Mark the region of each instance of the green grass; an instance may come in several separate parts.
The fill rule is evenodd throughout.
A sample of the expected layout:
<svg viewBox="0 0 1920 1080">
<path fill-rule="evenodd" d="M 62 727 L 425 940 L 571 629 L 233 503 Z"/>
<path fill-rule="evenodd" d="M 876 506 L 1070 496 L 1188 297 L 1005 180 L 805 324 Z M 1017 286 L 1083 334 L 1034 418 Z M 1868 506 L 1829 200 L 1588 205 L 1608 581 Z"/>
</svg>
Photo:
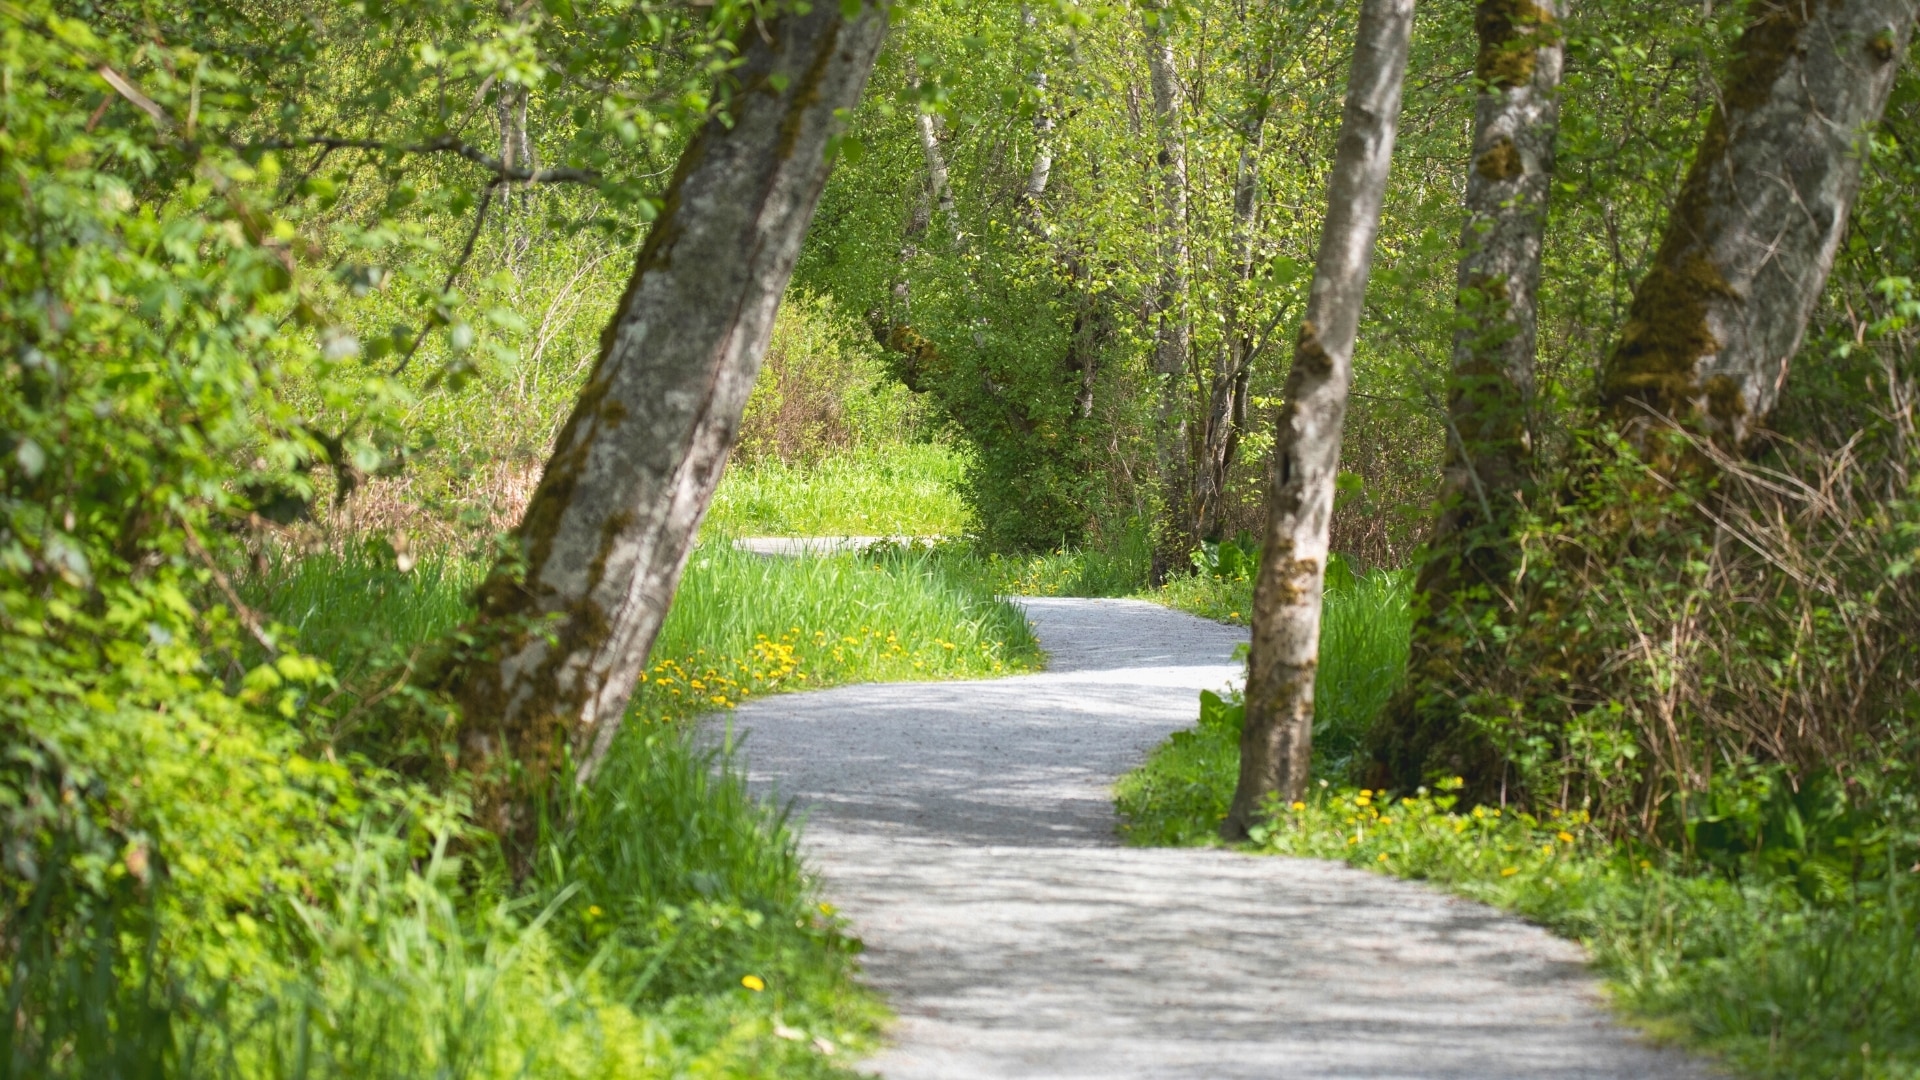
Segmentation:
<svg viewBox="0 0 1920 1080">
<path fill-rule="evenodd" d="M 937 548 L 884 546 L 871 553 L 799 558 L 768 558 L 738 551 L 723 543 L 708 543 L 696 550 L 654 650 L 632 713 L 651 719 L 668 719 L 768 692 L 859 682 L 992 676 L 1037 667 L 1040 653 L 1023 616 Z"/>
<path fill-rule="evenodd" d="M 1147 582 L 1151 552 L 1145 530 L 1132 526 L 1107 545 L 1023 555 L 983 554 L 967 544 L 942 545 L 937 552 L 953 574 L 965 576 L 997 596 L 1024 596 L 1113 597 L 1135 595 Z"/>
<path fill-rule="evenodd" d="M 1323 605 L 1320 674 L 1316 690 L 1313 761 L 1318 775 L 1341 775 L 1360 747 L 1367 726 L 1396 688 L 1406 663 L 1410 617 L 1403 575 L 1377 571 L 1333 585 Z M 1156 750 L 1148 763 L 1122 777 L 1114 790 L 1129 841 L 1148 846 L 1208 842 L 1227 809 L 1238 767 L 1238 717 L 1215 713 L 1193 731 L 1180 733 Z"/>
<path fill-rule="evenodd" d="M 1825 849 L 1810 822 L 1802 841 L 1777 828 L 1766 851 L 1665 852 L 1605 835 L 1580 815 L 1550 820 L 1484 808 L 1458 814 L 1445 792 L 1387 801 L 1385 795 L 1321 780 L 1315 795 L 1255 830 L 1254 850 L 1345 861 L 1368 869 L 1419 879 L 1523 915 L 1587 946 L 1623 1009 L 1657 1033 L 1721 1056 L 1743 1074 L 1772 1078 L 1912 1078 L 1920 1075 L 1920 834 L 1908 765 L 1893 762 L 1880 777 L 1848 777 L 1849 812 Z M 1325 609 L 1315 739 L 1315 771 L 1337 779 L 1404 668 L 1409 624 L 1403 578 L 1376 573 L 1330 589 Z M 1205 702 L 1198 726 L 1175 734 L 1115 787 L 1125 835 L 1136 844 L 1213 844 L 1238 768 L 1238 718 L 1232 702 Z M 1218 605 L 1233 583 L 1190 584 L 1181 606 Z"/>
<path fill-rule="evenodd" d="M 1687 860 L 1612 841 L 1578 816 L 1553 821 L 1483 809 L 1458 814 L 1444 793 L 1384 802 L 1375 793 L 1330 787 L 1256 834 L 1261 848 L 1274 853 L 1336 859 L 1404 877 L 1428 880 L 1468 897 L 1519 913 L 1585 945 L 1614 988 L 1616 1002 L 1657 1033 L 1718 1054 L 1744 1074 L 1761 1077 L 1909 1078 L 1920 1075 L 1920 878 L 1908 868 L 1913 852 L 1896 855 L 1892 844 L 1854 870 L 1855 877 L 1819 886 L 1750 862 L 1736 875 L 1709 872 Z"/>
<path fill-rule="evenodd" d="M 785 536 L 889 536 L 956 537 L 965 533 L 972 521 L 960 492 L 965 462 L 955 450 L 939 443 L 907 443 L 854 450 L 807 465 L 785 465 L 776 460 L 728 467 L 711 505 L 707 527 L 710 534 Z"/>
<path fill-rule="evenodd" d="M 253 981 L 223 1009 L 204 1007 L 183 1027 L 201 1072 L 232 1077 L 487 1077 L 848 1076 L 844 1062 L 873 1044 L 885 1010 L 853 981 L 855 943 L 819 897 L 782 809 L 754 801 L 725 753 L 698 749 L 688 717 L 758 694 L 852 681 L 985 675 L 1031 667 L 1039 654 L 1021 615 L 930 550 L 895 549 L 814 559 L 766 559 L 713 543 L 695 550 L 624 730 L 594 786 L 563 799 L 533 879 L 513 888 L 480 848 L 449 855 L 456 822 L 365 822 L 354 856 L 305 898 L 289 898 Z M 466 560 L 428 558 L 402 573 L 389 553 L 370 549 L 284 561 L 244 584 L 246 597 L 292 640 L 334 666 L 347 700 L 377 691 L 396 664 L 463 619 L 482 567 Z"/>
</svg>

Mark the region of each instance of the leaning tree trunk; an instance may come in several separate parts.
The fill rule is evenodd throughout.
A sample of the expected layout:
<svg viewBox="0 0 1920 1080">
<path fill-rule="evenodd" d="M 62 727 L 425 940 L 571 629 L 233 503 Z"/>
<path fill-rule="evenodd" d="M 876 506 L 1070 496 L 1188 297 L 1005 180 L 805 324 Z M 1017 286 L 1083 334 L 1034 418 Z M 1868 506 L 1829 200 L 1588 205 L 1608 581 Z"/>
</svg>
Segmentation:
<svg viewBox="0 0 1920 1080">
<path fill-rule="evenodd" d="M 468 644 L 443 667 L 435 681 L 462 710 L 458 747 L 461 768 L 477 776 L 476 818 L 499 835 L 515 865 L 523 869 L 537 825 L 537 803 L 565 762 L 579 783 L 590 779 L 609 748 L 676 587 L 735 434 L 771 332 L 771 325 L 829 170 L 829 147 L 842 111 L 855 107 L 885 33 L 884 10 L 869 3 L 848 19 L 839 3 L 823 3 L 743 34 L 744 59 L 732 122 L 710 121 L 686 149 L 615 314 L 603 335 L 601 351 L 514 537 L 513 556 L 496 567 L 482 588 Z"/>
<path fill-rule="evenodd" d="M 1155 328 L 1153 370 L 1157 384 L 1156 457 L 1160 486 L 1166 505 L 1162 527 L 1154 547 L 1151 576 L 1156 585 L 1188 551 L 1190 449 L 1184 388 L 1191 350 L 1187 265 L 1189 257 L 1185 109 L 1170 39 L 1171 14 L 1164 5 L 1151 4 L 1142 11 L 1158 144 L 1160 276 L 1154 303 Z"/>
<path fill-rule="evenodd" d="M 1396 132 L 1414 8 L 1414 0 L 1363 0 L 1340 135 L 1328 190 L 1328 204 L 1307 311 L 1301 325 L 1276 430 L 1264 551 L 1257 578 L 1239 779 L 1221 835 L 1231 840 L 1244 839 L 1271 797 L 1302 798 L 1308 779 L 1320 618 L 1329 527 L 1354 347 Z"/>
<path fill-rule="evenodd" d="M 1669 453 L 1648 436 L 1673 423 L 1737 451 L 1774 408 L 1841 240 L 1859 184 L 1870 131 L 1884 110 L 1920 6 L 1918 0 L 1767 0 L 1755 3 L 1716 109 L 1672 212 L 1653 265 L 1636 290 L 1626 326 L 1602 370 L 1601 399 L 1606 418 L 1669 472 L 1703 466 L 1705 455 Z"/>
<path fill-rule="evenodd" d="M 1473 151 L 1467 182 L 1457 292 L 1461 321 L 1455 334 L 1447 397 L 1448 437 L 1434 529 L 1415 585 L 1417 601 L 1408 678 L 1371 733 L 1375 785 L 1412 789 L 1431 768 L 1462 775 L 1476 771 L 1489 748 L 1461 723 L 1454 689 L 1475 645 L 1474 635 L 1487 617 L 1503 621 L 1511 614 L 1512 531 L 1532 477 L 1531 401 L 1534 385 L 1537 292 L 1558 121 L 1556 96 L 1564 58 L 1556 0 L 1481 0 L 1475 13 L 1479 42 Z"/>
</svg>

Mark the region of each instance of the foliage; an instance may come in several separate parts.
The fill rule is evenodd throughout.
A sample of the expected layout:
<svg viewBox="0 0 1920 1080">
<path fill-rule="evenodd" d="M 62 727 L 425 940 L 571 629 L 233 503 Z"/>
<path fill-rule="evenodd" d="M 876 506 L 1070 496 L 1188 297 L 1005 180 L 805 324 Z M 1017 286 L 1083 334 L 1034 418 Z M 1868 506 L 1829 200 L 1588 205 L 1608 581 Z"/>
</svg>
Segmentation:
<svg viewBox="0 0 1920 1080">
<path fill-rule="evenodd" d="M 920 405 L 900 384 L 888 379 L 876 346 L 836 309 L 830 298 L 793 289 L 783 300 L 760 374 L 748 402 L 731 460 L 744 464 L 808 465 L 858 449 L 907 449 L 925 426 Z"/>
<path fill-rule="evenodd" d="M 1061 548 L 1045 553 L 1008 555 L 966 544 L 936 547 L 934 554 L 954 571 L 976 580 L 992 594 L 1006 596 L 1057 596 L 1102 597 L 1131 595 L 1145 586 L 1150 556 L 1149 540 L 1138 522 L 1108 546 L 1091 546 L 1077 550 Z"/>
</svg>

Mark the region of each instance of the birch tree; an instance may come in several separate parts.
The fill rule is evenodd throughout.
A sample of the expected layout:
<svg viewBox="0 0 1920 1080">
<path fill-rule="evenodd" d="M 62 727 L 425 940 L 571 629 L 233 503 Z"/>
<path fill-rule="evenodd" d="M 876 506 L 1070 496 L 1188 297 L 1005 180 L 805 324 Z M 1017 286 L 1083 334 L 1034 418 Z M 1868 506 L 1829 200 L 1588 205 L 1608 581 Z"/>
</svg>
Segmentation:
<svg viewBox="0 0 1920 1080">
<path fill-rule="evenodd" d="M 460 707 L 459 765 L 479 778 L 475 817 L 500 837 L 514 863 L 524 866 L 537 823 L 536 801 L 563 768 L 585 783 L 606 754 L 680 578 L 695 532 L 708 507 L 770 335 L 772 322 L 826 178 L 842 115 L 856 105 L 886 31 L 885 9 L 867 3 L 847 17 L 837 2 L 792 10 L 744 33 L 738 93 L 729 117 L 710 120 L 686 149 L 603 339 L 600 354 L 560 435 L 505 558 L 481 588 L 477 619 L 432 682 Z"/>
<path fill-rule="evenodd" d="M 1328 535 L 1354 348 L 1397 128 L 1414 8 L 1414 0 L 1363 0 L 1336 155 L 1328 184 L 1327 207 L 1307 309 L 1299 331 L 1276 428 L 1264 549 L 1255 587 L 1253 629 L 1239 778 L 1222 834 L 1229 840 L 1244 839 L 1271 797 L 1294 800 L 1305 792 L 1310 763 L 1314 689 Z"/>
</svg>

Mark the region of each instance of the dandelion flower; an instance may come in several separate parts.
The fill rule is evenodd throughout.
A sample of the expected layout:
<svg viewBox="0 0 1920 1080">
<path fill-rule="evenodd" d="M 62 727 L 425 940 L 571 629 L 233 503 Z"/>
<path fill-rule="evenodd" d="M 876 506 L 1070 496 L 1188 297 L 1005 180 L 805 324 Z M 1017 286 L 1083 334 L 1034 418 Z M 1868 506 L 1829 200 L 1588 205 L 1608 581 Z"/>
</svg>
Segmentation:
<svg viewBox="0 0 1920 1080">
<path fill-rule="evenodd" d="M 1557 833 L 1557 838 L 1564 843 L 1571 844 L 1575 841 L 1575 837 L 1570 833 L 1566 831 L 1561 831 Z"/>
<path fill-rule="evenodd" d="M 1518 867 L 1506 867 L 1501 870 L 1501 877 L 1507 877 L 1512 876 L 1518 873 Z"/>
<path fill-rule="evenodd" d="M 765 989 L 766 984 L 762 978 L 756 975 L 750 974 L 741 977 L 741 985 L 753 992 L 760 992 Z"/>
</svg>

